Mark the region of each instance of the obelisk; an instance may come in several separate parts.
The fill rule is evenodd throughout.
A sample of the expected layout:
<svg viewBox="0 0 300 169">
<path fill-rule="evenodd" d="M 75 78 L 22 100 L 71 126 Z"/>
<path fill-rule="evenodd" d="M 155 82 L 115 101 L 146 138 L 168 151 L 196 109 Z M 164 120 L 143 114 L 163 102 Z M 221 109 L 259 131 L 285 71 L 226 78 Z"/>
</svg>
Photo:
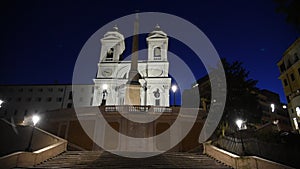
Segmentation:
<svg viewBox="0 0 300 169">
<path fill-rule="evenodd" d="M 140 86 L 139 80 L 141 77 L 138 71 L 138 45 L 139 41 L 138 37 L 139 31 L 139 21 L 138 14 L 136 14 L 136 19 L 134 23 L 134 30 L 133 41 L 132 50 L 131 65 L 129 73 L 128 81 L 126 85 L 125 96 L 125 101 L 124 99 L 125 105 L 140 105 L 140 94 L 141 84 Z"/>
</svg>

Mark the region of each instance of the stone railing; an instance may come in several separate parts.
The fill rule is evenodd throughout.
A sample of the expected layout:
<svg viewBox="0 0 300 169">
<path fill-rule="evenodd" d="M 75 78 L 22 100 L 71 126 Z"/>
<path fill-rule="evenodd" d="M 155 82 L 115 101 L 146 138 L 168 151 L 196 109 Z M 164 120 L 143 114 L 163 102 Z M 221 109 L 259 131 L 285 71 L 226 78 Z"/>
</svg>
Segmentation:
<svg viewBox="0 0 300 169">
<path fill-rule="evenodd" d="M 42 130 L 38 128 L 35 128 L 38 134 L 45 139 L 48 137 L 48 139 L 53 139 L 57 140 L 56 143 L 47 146 L 35 151 L 31 152 L 17 152 L 1 157 L 0 158 L 0 164 L 1 168 L 25 167 L 28 167 L 33 166 L 38 164 L 62 153 L 66 151 L 67 147 L 67 141 L 49 133 Z M 38 143 L 38 140 L 34 141 Z"/>
<path fill-rule="evenodd" d="M 204 143 L 204 154 L 206 154 L 211 157 L 227 165 L 236 169 L 294 169 L 291 167 L 287 166 L 271 161 L 255 156 L 239 156 L 226 151 L 218 148 L 214 146 L 209 143 Z"/>
<path fill-rule="evenodd" d="M 172 108 L 159 106 L 142 106 L 128 105 L 124 105 L 122 106 L 105 106 L 105 112 L 154 112 L 158 113 L 167 112 L 172 112 Z"/>
</svg>

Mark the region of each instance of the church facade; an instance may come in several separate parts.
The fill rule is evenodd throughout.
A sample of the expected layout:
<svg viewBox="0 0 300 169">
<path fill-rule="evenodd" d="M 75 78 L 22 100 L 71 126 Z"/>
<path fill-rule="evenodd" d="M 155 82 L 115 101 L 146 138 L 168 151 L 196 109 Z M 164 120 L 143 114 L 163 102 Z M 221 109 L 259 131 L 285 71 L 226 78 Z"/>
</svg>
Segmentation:
<svg viewBox="0 0 300 169">
<path fill-rule="evenodd" d="M 94 95 L 93 106 L 106 105 L 125 105 L 125 92 L 126 84 L 128 81 L 131 64 L 131 61 L 121 61 L 120 58 L 125 49 L 124 36 L 119 31 L 117 27 L 114 27 L 112 31 L 108 31 L 101 40 L 101 45 L 100 59 L 98 65 L 98 70 L 96 78 L 94 80 L 95 87 Z M 169 64 L 167 55 L 168 47 L 168 38 L 166 33 L 162 31 L 158 25 L 157 25 L 154 30 L 150 33 L 146 39 L 148 47 L 147 60 L 138 60 L 137 64 L 137 68 L 140 75 L 139 84 L 140 82 L 140 105 L 169 106 L 169 92 L 171 84 L 171 79 L 168 75 L 169 71 Z"/>
</svg>

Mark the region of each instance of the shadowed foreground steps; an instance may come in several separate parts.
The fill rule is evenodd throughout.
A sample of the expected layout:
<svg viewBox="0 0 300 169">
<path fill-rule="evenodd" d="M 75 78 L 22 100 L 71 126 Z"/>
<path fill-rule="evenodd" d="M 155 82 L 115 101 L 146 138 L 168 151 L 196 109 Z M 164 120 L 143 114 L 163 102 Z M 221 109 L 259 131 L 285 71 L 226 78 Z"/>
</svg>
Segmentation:
<svg viewBox="0 0 300 169">
<path fill-rule="evenodd" d="M 176 152 L 168 153 L 152 157 L 141 159 L 130 158 L 126 158 L 115 155 L 108 152 L 92 151 L 68 151 L 43 163 L 33 167 L 28 168 L 83 168 L 87 169 L 92 168 L 194 168 L 225 169 L 229 169 L 230 167 L 224 165 L 214 160 L 207 156 L 202 154 L 190 153 L 180 153 Z"/>
</svg>

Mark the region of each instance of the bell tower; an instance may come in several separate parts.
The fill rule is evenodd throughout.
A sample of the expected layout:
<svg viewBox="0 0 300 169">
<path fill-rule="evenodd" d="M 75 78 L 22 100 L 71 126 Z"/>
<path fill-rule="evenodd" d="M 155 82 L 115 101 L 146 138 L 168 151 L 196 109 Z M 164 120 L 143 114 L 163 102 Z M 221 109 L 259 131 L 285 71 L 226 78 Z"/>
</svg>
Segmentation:
<svg viewBox="0 0 300 169">
<path fill-rule="evenodd" d="M 156 25 L 155 29 L 149 34 L 147 38 L 148 48 L 148 61 L 167 61 L 167 56 L 168 42 L 168 38 L 166 33 L 162 31 L 159 25 Z"/>
<path fill-rule="evenodd" d="M 114 62 L 119 61 L 120 57 L 120 56 L 123 52 L 125 50 L 124 37 L 118 30 L 118 27 L 114 25 L 113 30 L 107 32 L 101 40 L 102 48 L 101 46 L 100 61 L 98 62 Z"/>
</svg>

